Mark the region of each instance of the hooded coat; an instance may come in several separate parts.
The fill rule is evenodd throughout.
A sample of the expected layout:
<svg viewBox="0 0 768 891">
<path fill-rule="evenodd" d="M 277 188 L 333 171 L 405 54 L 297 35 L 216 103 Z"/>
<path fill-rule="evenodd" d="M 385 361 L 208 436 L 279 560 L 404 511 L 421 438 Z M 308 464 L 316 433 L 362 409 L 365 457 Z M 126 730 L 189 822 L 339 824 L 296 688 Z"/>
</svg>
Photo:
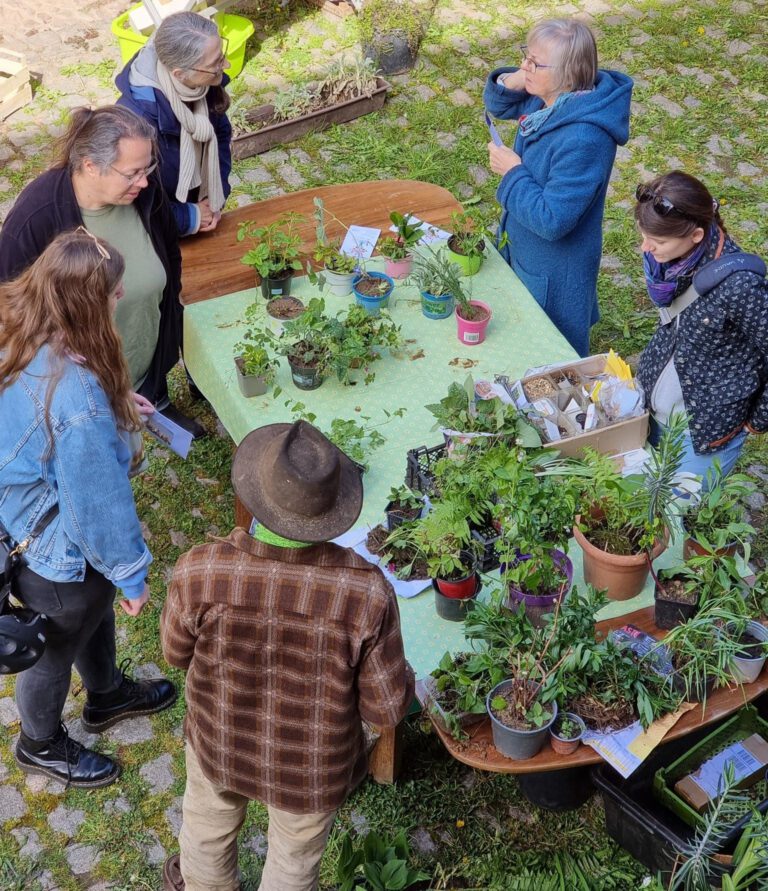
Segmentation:
<svg viewBox="0 0 768 891">
<path fill-rule="evenodd" d="M 518 129 L 513 148 L 523 161 L 503 176 L 496 195 L 502 209 L 498 239 L 506 232 L 508 241 L 501 249 L 502 255 L 558 329 L 581 356 L 589 355 L 589 330 L 599 319 L 597 280 L 602 249 L 602 225 L 605 197 L 617 147 L 628 142 L 632 79 L 616 71 L 600 70 L 593 91 L 576 94 L 554 112 L 538 129 L 525 138 Z M 544 107 L 544 101 L 523 91 L 511 90 L 496 81 L 499 75 L 518 70 L 512 66 L 493 70 L 484 89 L 484 102 L 490 114 L 501 119 L 518 119 Z"/>
</svg>

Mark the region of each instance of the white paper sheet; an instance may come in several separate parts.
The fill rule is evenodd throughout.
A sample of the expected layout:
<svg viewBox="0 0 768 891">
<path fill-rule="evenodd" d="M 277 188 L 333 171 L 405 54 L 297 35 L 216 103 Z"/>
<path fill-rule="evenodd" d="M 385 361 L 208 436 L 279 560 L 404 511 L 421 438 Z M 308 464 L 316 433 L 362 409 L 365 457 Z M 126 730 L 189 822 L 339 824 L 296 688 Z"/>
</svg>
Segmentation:
<svg viewBox="0 0 768 891">
<path fill-rule="evenodd" d="M 351 225 L 348 230 L 340 248 L 340 252 L 347 255 L 361 259 L 366 259 L 371 257 L 376 243 L 381 232 L 380 229 L 355 225 Z"/>
</svg>

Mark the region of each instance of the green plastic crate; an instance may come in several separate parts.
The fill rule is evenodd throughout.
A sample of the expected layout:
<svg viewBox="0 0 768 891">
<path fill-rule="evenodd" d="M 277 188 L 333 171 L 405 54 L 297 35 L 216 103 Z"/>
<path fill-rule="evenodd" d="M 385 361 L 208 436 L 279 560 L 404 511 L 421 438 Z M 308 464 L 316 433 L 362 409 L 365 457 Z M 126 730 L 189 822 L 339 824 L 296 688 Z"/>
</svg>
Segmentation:
<svg viewBox="0 0 768 891">
<path fill-rule="evenodd" d="M 670 765 L 659 769 L 655 774 L 653 784 L 654 796 L 683 821 L 694 828 L 703 828 L 706 824 L 706 814 L 699 814 L 676 794 L 673 787 L 681 778 L 698 768 L 702 763 L 735 742 L 742 741 L 756 732 L 768 741 L 768 723 L 760 717 L 754 706 L 746 706 Z"/>
</svg>

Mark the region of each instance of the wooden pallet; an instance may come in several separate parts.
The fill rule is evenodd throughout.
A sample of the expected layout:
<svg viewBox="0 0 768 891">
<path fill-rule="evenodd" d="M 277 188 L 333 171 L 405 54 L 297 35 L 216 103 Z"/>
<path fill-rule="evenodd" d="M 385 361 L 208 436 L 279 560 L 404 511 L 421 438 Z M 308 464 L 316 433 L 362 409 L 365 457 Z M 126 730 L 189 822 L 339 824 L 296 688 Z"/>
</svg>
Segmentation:
<svg viewBox="0 0 768 891">
<path fill-rule="evenodd" d="M 12 50 L 0 47 L 0 120 L 4 120 L 11 114 L 31 101 L 32 95 L 29 70 L 22 55 Z"/>
</svg>

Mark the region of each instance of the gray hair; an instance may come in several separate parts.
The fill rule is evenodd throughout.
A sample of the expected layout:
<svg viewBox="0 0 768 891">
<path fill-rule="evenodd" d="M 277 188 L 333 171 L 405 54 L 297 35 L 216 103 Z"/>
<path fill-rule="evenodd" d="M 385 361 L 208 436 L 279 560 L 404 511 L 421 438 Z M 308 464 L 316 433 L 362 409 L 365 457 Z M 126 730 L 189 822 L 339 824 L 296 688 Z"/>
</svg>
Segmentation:
<svg viewBox="0 0 768 891">
<path fill-rule="evenodd" d="M 587 25 L 574 18 L 544 20 L 538 23 L 529 31 L 527 38 L 528 45 L 546 43 L 552 46 L 554 55 L 550 61 L 554 68 L 555 88 L 560 92 L 587 90 L 593 89 L 597 77 L 598 67 L 597 47 L 593 33 Z"/>
<path fill-rule="evenodd" d="M 94 109 L 82 107 L 73 110 L 67 130 L 61 138 L 55 167 L 69 169 L 71 173 L 79 170 L 84 160 L 89 159 L 104 173 L 116 159 L 119 152 L 119 141 L 127 137 L 150 140 L 155 153 L 155 130 L 149 122 L 123 106 L 109 105 Z"/>
<path fill-rule="evenodd" d="M 189 70 L 200 62 L 205 50 L 205 45 L 211 37 L 220 37 L 217 25 L 212 20 L 193 12 L 179 12 L 169 16 L 162 21 L 154 36 L 154 44 L 158 59 L 171 71 L 175 69 Z"/>
</svg>

